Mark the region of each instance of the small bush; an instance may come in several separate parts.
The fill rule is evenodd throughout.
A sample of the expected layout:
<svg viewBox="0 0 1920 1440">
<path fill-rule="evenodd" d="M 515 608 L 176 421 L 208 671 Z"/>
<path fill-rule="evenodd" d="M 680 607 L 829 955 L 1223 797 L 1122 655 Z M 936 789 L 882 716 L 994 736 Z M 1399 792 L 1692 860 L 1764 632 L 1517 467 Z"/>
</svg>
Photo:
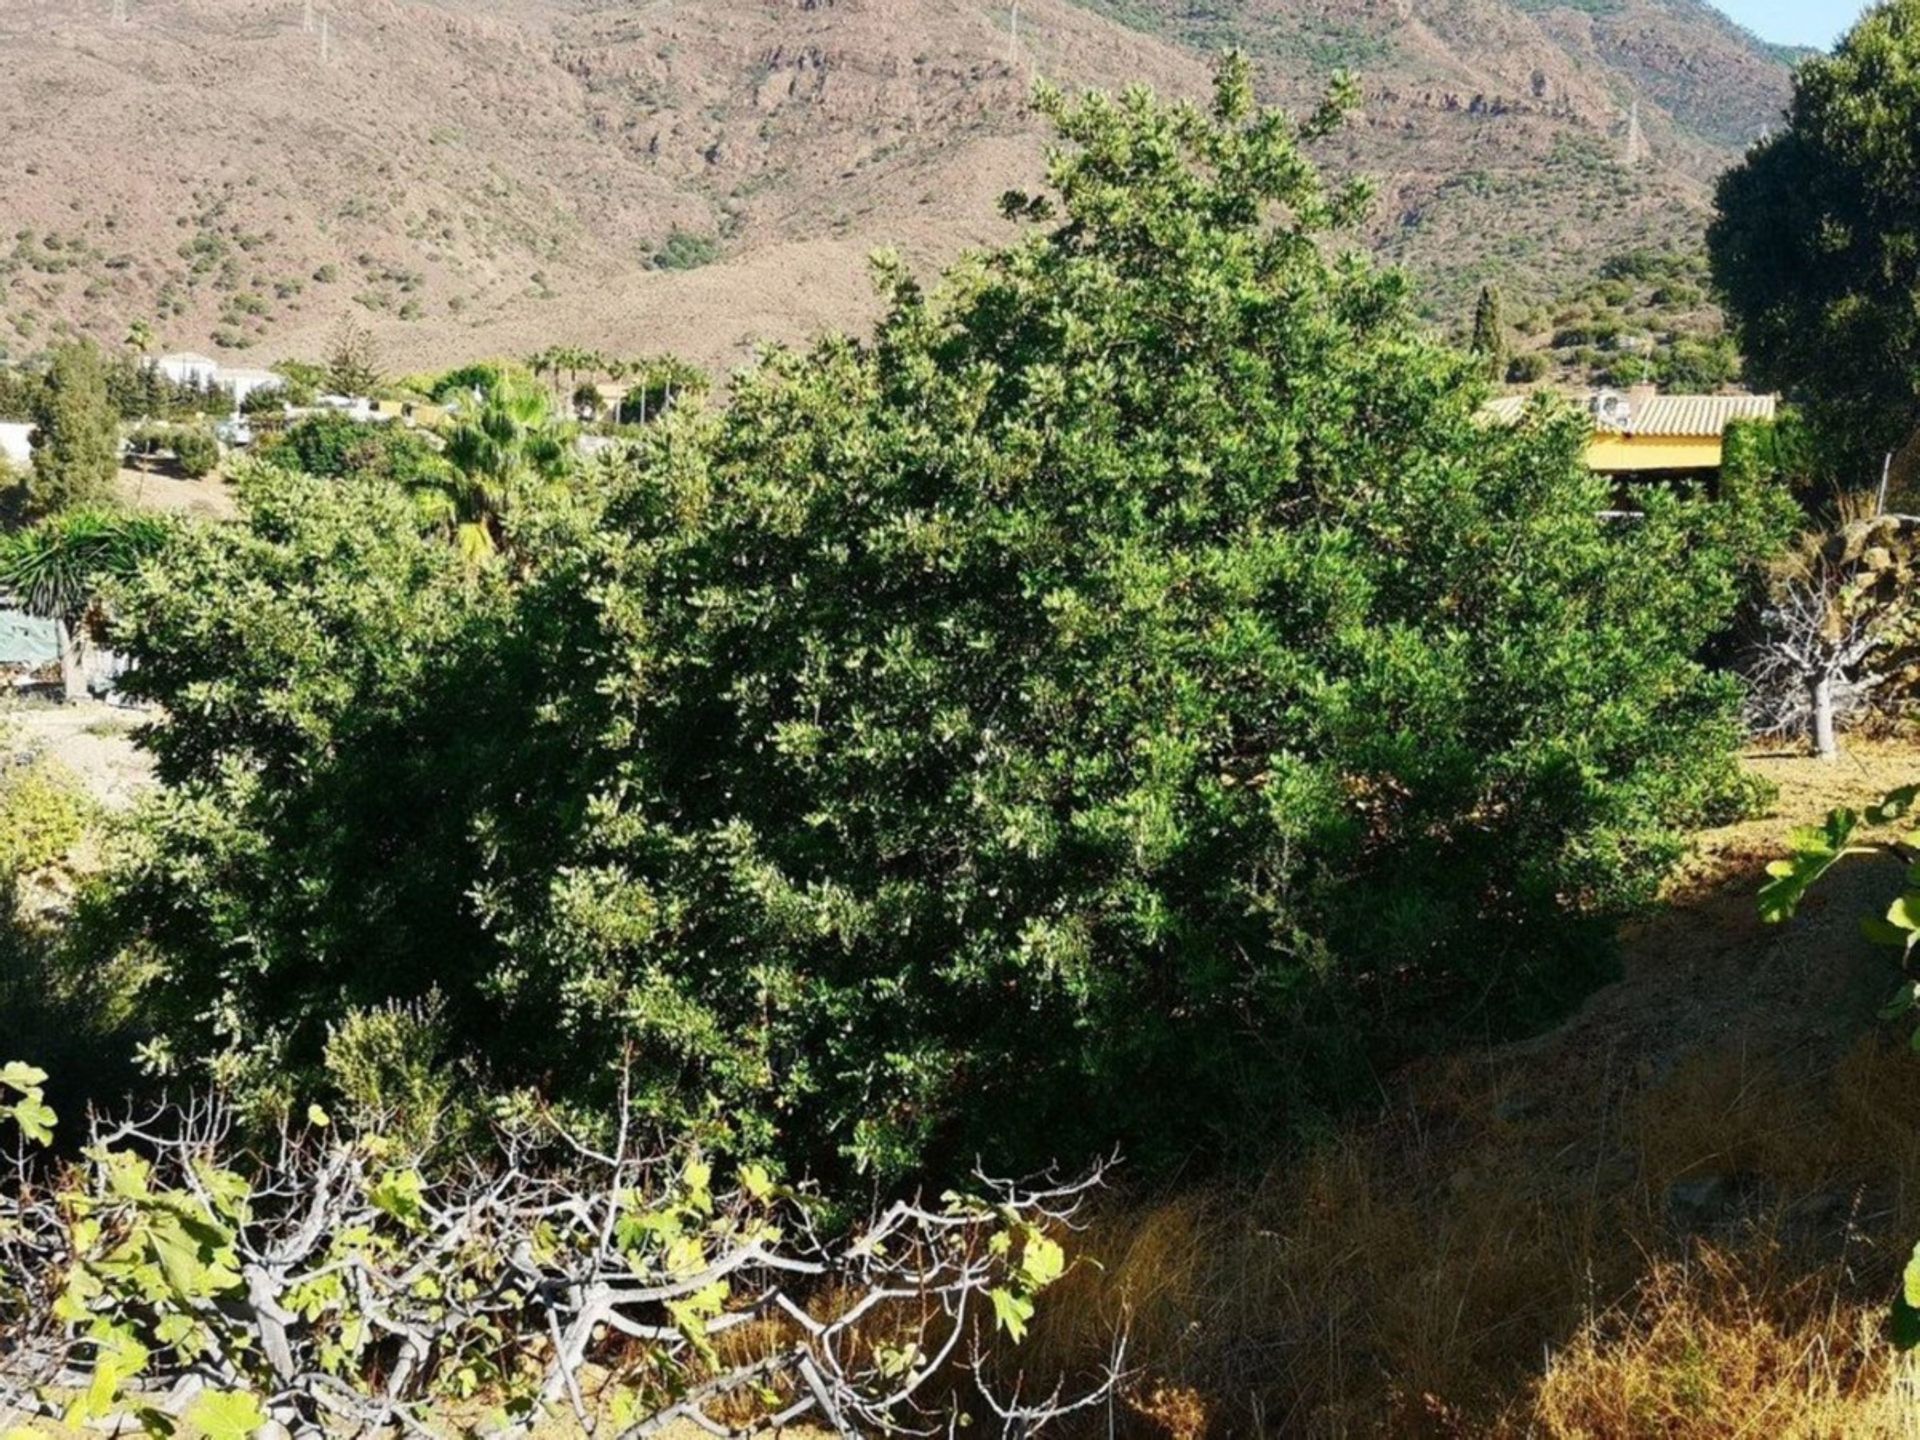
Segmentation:
<svg viewBox="0 0 1920 1440">
<path fill-rule="evenodd" d="M 665 270 L 686 271 L 703 267 L 714 262 L 719 257 L 719 245 L 713 238 L 675 229 L 653 258 L 654 267 Z"/>
<path fill-rule="evenodd" d="M 75 778 L 55 762 L 43 759 L 16 768 L 0 782 L 0 875 L 7 884 L 45 870 L 64 859 L 84 835 L 90 810 Z"/>
<path fill-rule="evenodd" d="M 287 387 L 282 386 L 258 389 L 250 392 L 240 406 L 241 413 L 248 416 L 281 414 L 289 402 Z"/>
<path fill-rule="evenodd" d="M 201 479 L 211 474 L 218 466 L 220 455 L 218 444 L 212 435 L 198 428 L 181 428 L 172 433 L 171 444 L 175 457 L 182 471 L 190 478 Z"/>
<path fill-rule="evenodd" d="M 414 1150 L 428 1151 L 445 1130 L 450 1116 L 451 1080 L 439 1062 L 448 1042 L 443 1002 L 437 994 L 415 1003 L 391 1003 L 373 1009 L 355 1009 L 330 1030 L 324 1053 L 324 1071 L 359 1121 L 384 1127 Z"/>
<path fill-rule="evenodd" d="M 1531 351 L 1512 356 L 1507 369 L 1507 381 L 1514 384 L 1532 384 L 1544 379 L 1551 367 L 1551 360 L 1545 352 Z"/>
</svg>

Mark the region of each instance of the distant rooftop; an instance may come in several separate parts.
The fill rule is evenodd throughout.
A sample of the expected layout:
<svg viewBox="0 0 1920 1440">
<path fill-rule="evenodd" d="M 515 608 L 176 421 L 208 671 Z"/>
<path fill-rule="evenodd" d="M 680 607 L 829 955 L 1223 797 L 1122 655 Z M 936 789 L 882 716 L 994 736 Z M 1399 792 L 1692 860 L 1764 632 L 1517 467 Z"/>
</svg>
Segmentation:
<svg viewBox="0 0 1920 1440">
<path fill-rule="evenodd" d="M 1735 420 L 1771 420 L 1777 415 L 1778 399 L 1771 395 L 1621 395 L 1612 391 L 1565 397 L 1594 414 L 1598 431 L 1650 438 L 1719 438 Z M 1522 394 L 1499 397 L 1488 404 L 1484 411 L 1490 419 L 1507 424 L 1518 422 L 1533 396 Z"/>
</svg>

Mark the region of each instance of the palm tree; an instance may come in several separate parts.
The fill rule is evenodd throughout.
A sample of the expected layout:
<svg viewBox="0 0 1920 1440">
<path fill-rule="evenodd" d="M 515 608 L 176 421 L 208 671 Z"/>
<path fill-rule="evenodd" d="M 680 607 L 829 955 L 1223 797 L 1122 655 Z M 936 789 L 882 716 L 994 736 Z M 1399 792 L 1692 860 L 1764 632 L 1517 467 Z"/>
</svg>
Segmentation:
<svg viewBox="0 0 1920 1440">
<path fill-rule="evenodd" d="M 547 391 L 506 376 L 489 389 L 478 405 L 447 437 L 446 456 L 454 473 L 437 493 L 439 514 L 451 528 L 461 551 L 476 560 L 497 552 L 502 540 L 502 519 L 515 503 L 539 487 L 558 484 L 571 464 L 573 427 L 557 417 Z"/>
<path fill-rule="evenodd" d="M 81 644 L 85 622 L 106 582 L 131 576 L 145 558 L 159 551 L 167 542 L 171 527 L 160 517 L 95 510 L 76 510 L 49 518 L 32 528 L 0 538 L 0 583 L 28 614 L 54 621 L 58 641 L 64 699 L 79 699 L 83 686 Z"/>
<path fill-rule="evenodd" d="M 527 357 L 524 363 L 537 379 L 544 379 L 550 385 L 557 384 L 561 366 L 560 360 L 562 352 L 559 347 L 550 346 Z"/>
<path fill-rule="evenodd" d="M 567 383 L 564 394 L 570 407 L 578 386 L 580 373 L 590 367 L 593 357 L 586 349 L 575 346 L 564 347 L 561 353 L 561 362 L 567 374 Z"/>
</svg>

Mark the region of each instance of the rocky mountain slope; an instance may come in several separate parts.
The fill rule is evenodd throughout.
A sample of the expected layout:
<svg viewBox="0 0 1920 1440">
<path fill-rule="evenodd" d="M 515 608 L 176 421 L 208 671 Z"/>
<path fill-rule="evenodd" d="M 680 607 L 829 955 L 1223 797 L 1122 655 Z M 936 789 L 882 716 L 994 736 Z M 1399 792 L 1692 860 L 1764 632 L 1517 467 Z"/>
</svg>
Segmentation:
<svg viewBox="0 0 1920 1440">
<path fill-rule="evenodd" d="M 0 343 L 22 355 L 71 327 L 116 343 L 143 316 L 169 347 L 194 346 L 252 364 L 315 348 L 345 314 L 370 322 L 396 365 L 571 342 L 628 352 L 674 349 L 713 365 L 737 360 L 756 341 L 861 325 L 869 312 L 865 255 L 890 242 L 927 266 L 1000 233 L 994 197 L 1034 175 L 1045 138 L 1022 103 L 1035 74 L 1072 86 L 1146 82 L 1172 94 L 1203 93 L 1212 53 L 1232 42 L 1252 51 L 1272 97 L 1305 104 L 1335 66 L 1355 69 L 1368 96 L 1363 116 L 1321 158 L 1378 177 L 1382 196 L 1370 240 L 1418 273 L 1435 314 L 1451 319 L 1483 279 L 1499 278 L 1520 295 L 1551 292 L 1613 251 L 1697 234 L 1711 176 L 1778 113 L 1788 91 L 1783 60 L 1693 0 L 1021 0 L 920 0 L 8 0 L 0 19 Z"/>
</svg>

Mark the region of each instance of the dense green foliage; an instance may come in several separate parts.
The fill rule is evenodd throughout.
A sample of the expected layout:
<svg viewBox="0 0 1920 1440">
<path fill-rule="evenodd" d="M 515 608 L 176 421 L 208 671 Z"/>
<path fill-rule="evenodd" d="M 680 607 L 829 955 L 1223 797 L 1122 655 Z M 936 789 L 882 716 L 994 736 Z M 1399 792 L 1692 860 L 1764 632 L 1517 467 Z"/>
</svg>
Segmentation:
<svg viewBox="0 0 1920 1440">
<path fill-rule="evenodd" d="M 32 467 L 26 486 L 26 508 L 33 516 L 54 514 L 70 508 L 97 505 L 110 499 L 119 461 L 119 420 L 108 398 L 101 356 L 91 344 L 77 342 L 56 351 L 42 386 L 35 398 Z"/>
<path fill-rule="evenodd" d="M 1788 406 L 1772 421 L 1736 421 L 1728 427 L 1724 442 L 1723 475 L 1729 483 L 1776 489 L 1794 496 L 1805 511 L 1814 512 L 1830 500 L 1835 486 L 1834 457 L 1820 434 L 1797 408 Z"/>
<path fill-rule="evenodd" d="M 441 518 L 450 526 L 462 549 L 472 556 L 497 551 L 507 515 L 514 507 L 536 501 L 565 478 L 572 466 L 571 427 L 560 422 L 546 390 L 516 377 L 503 375 L 484 388 L 446 438 L 449 483 L 440 491 Z"/>
<path fill-rule="evenodd" d="M 1798 70 L 1788 126 L 1762 143 L 1720 181 L 1710 243 L 1715 277 L 1756 379 L 1805 401 L 1815 419 L 1855 455 L 1863 485 L 1881 452 L 1904 445 L 1920 417 L 1920 137 L 1920 0 L 1890 0 L 1871 11 L 1828 56 L 1811 59 Z"/>
<path fill-rule="evenodd" d="M 1734 686 L 1694 658 L 1730 615 L 1743 569 L 1778 533 L 1778 507 L 1736 485 L 1723 501 L 1656 492 L 1634 526 L 1602 524 L 1606 487 L 1581 464 L 1585 420 L 1544 407 L 1513 429 L 1484 427 L 1478 362 L 1428 339 L 1396 274 L 1330 255 L 1365 195 L 1325 188 L 1300 146 L 1339 122 L 1335 101 L 1302 125 L 1252 107 L 1246 68 L 1232 63 L 1212 113 L 1133 95 L 1042 101 L 1069 143 L 1052 163 L 1051 198 L 1008 197 L 1037 227 L 1027 242 L 961 266 L 930 296 L 891 263 L 877 339 L 771 357 L 720 411 L 655 426 L 628 467 L 578 477 L 567 502 L 505 512 L 508 564 L 467 565 L 379 478 L 247 480 L 248 525 L 190 535 L 133 583 L 119 641 L 138 662 L 129 682 L 168 712 L 153 741 L 167 789 L 117 883 L 128 938 L 152 958 L 153 1058 L 273 1093 L 316 1069 L 332 1024 L 385 1001 L 437 997 L 447 1055 L 499 1090 L 524 1085 L 602 1104 L 623 1061 L 648 1115 L 827 1173 L 850 1161 L 887 1177 L 987 1145 L 1008 1164 L 1122 1136 L 1161 1156 L 1284 1125 L 1351 1086 L 1367 1065 L 1452 1031 L 1522 1020 L 1588 979 L 1613 915 L 1648 898 L 1692 824 L 1740 804 Z"/>
<path fill-rule="evenodd" d="M 262 442 L 258 448 L 260 458 L 276 466 L 320 478 L 369 477 L 404 485 L 432 483 L 443 477 L 446 466 L 430 442 L 422 435 L 397 423 L 368 424 L 339 411 L 323 411 L 304 417 Z"/>
<path fill-rule="evenodd" d="M 122 420 L 172 418 L 224 414 L 230 407 L 230 396 L 217 388 L 171 381 L 154 368 L 142 354 L 101 358 L 101 375 L 108 401 Z M 48 377 L 48 365 L 0 367 L 0 420 L 32 421 L 41 403 Z"/>
<path fill-rule="evenodd" d="M 34 526 L 0 536 L 0 586 L 31 614 L 75 621 L 94 603 L 106 586 L 130 578 L 142 562 L 156 555 L 165 545 L 170 533 L 169 523 L 160 517 L 103 510 L 70 510 Z"/>
<path fill-rule="evenodd" d="M 657 269 L 683 271 L 701 268 L 717 260 L 720 252 L 718 243 L 713 237 L 675 229 L 653 254 L 652 262 Z"/>
</svg>

